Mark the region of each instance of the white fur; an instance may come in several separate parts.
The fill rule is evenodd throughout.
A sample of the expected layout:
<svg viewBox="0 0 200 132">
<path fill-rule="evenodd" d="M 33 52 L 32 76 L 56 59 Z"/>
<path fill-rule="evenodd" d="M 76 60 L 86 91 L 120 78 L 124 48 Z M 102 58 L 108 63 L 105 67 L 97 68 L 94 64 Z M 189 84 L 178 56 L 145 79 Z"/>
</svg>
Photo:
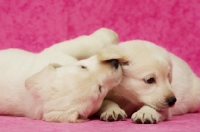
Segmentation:
<svg viewBox="0 0 200 132">
<path fill-rule="evenodd" d="M 127 61 L 122 67 L 123 71 L 123 78 L 121 83 L 115 89 L 111 90 L 104 101 L 102 106 L 97 113 L 102 120 L 110 121 L 108 120 L 123 120 L 126 116 L 124 113 L 126 112 L 128 116 L 132 118 L 133 122 L 142 123 L 156 123 L 156 122 L 170 119 L 172 115 L 186 114 L 186 113 L 199 111 L 200 105 L 200 80 L 193 72 L 188 65 L 184 61 L 173 54 L 168 52 L 164 49 L 150 42 L 139 40 L 134 40 L 121 43 L 118 45 L 114 45 L 101 51 L 101 57 L 106 58 L 109 56 L 120 56 Z M 171 97 L 176 97 L 177 101 L 174 107 L 169 106 L 166 100 Z M 150 78 L 155 78 L 155 83 L 149 84 L 144 81 Z"/>
<path fill-rule="evenodd" d="M 75 39 L 56 44 L 48 48 L 37 54 L 18 49 L 8 49 L 0 51 L 0 114 L 19 116 L 24 116 L 35 119 L 41 119 L 46 121 L 67 122 L 80 122 L 86 120 L 92 114 L 97 111 L 108 91 L 115 87 L 120 82 L 122 73 L 120 66 L 116 69 L 108 60 L 107 62 L 99 60 L 98 55 L 93 55 L 100 49 L 105 46 L 117 43 L 117 35 L 110 30 L 103 28 L 88 36 L 82 36 Z M 93 56 L 87 59 L 78 61 L 78 59 L 86 58 L 90 56 Z"/>
</svg>

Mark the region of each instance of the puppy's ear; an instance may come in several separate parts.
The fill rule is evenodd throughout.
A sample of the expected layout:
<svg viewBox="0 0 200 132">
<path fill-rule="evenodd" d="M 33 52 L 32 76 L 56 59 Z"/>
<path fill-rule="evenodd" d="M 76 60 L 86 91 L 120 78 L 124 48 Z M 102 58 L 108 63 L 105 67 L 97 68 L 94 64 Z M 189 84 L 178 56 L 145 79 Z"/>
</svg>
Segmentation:
<svg viewBox="0 0 200 132">
<path fill-rule="evenodd" d="M 173 67 L 173 65 L 171 59 L 169 61 L 169 67 L 170 71 L 168 75 L 169 82 L 172 83 L 173 77 L 172 79 L 172 75 L 173 71 L 172 73 Z"/>
<path fill-rule="evenodd" d="M 97 53 L 97 55 L 100 61 L 105 61 L 109 60 L 116 59 L 122 64 L 128 64 L 128 59 L 126 55 L 121 51 L 119 46 L 115 45 L 111 45 L 113 46 L 109 46 L 102 49 Z"/>
<path fill-rule="evenodd" d="M 172 71 L 170 71 L 170 73 L 168 75 L 169 82 L 172 83 Z"/>
<path fill-rule="evenodd" d="M 53 82 L 55 75 L 55 69 L 61 67 L 61 65 L 57 64 L 49 64 L 49 65 L 45 67 L 40 71 L 37 73 L 36 73 L 27 79 L 25 81 L 25 85 L 26 89 L 30 91 L 33 95 L 38 96 L 39 96 L 39 95 L 44 93 L 44 95 L 51 86 L 52 81 Z"/>
</svg>

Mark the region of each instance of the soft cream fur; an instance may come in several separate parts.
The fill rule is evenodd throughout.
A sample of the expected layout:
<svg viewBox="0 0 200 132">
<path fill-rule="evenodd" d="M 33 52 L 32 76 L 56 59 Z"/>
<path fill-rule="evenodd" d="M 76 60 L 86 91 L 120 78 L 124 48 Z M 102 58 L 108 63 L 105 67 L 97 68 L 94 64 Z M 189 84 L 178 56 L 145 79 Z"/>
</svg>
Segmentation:
<svg viewBox="0 0 200 132">
<path fill-rule="evenodd" d="M 107 121 L 122 120 L 126 118 L 126 112 L 129 117 L 131 116 L 132 121 L 138 123 L 155 123 L 159 121 L 168 120 L 173 115 L 186 114 L 184 113 L 194 112 L 198 111 L 200 107 L 200 80 L 193 72 L 187 64 L 182 60 L 173 54 L 168 52 L 164 49 L 152 43 L 146 41 L 138 40 L 134 40 L 121 43 L 118 45 L 114 45 L 108 48 L 103 49 L 100 54 L 100 58 L 104 59 L 110 57 L 122 57 L 126 63 L 123 63 L 122 70 L 123 68 L 123 77 L 122 81 L 119 86 L 110 91 L 103 103 L 102 107 L 97 113 L 101 119 Z M 174 107 L 170 107 L 167 102 L 167 99 L 171 98 L 175 97 L 177 100 Z M 151 83 L 147 83 L 150 78 L 154 78 L 155 82 Z"/>
<path fill-rule="evenodd" d="M 118 61 L 111 58 L 108 60 L 99 60 L 98 55 L 93 55 L 100 49 L 105 46 L 117 43 L 117 36 L 113 31 L 103 28 L 88 36 L 82 36 L 75 39 L 56 44 L 48 48 L 37 54 L 18 49 L 8 49 L 0 51 L 0 114 L 6 115 L 23 116 L 35 119 L 41 119 L 45 121 L 66 122 L 79 122 L 87 120 L 88 116 L 89 116 L 98 110 L 102 103 L 102 102 L 108 91 L 115 87 L 120 82 L 122 73 L 121 68 L 118 64 Z M 78 61 L 78 59 L 86 58 L 90 56 L 93 56 L 87 59 Z"/>
</svg>

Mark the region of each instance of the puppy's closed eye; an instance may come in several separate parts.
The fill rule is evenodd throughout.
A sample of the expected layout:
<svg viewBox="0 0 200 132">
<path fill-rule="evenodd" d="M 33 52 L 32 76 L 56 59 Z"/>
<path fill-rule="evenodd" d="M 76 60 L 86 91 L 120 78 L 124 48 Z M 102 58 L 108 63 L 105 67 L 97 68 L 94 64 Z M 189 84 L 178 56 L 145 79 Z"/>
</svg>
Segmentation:
<svg viewBox="0 0 200 132">
<path fill-rule="evenodd" d="M 156 82 L 154 77 L 149 77 L 151 78 L 144 79 L 145 82 L 149 84 L 155 83 Z"/>
<path fill-rule="evenodd" d="M 83 69 L 87 69 L 87 67 L 83 65 L 81 65 L 82 70 Z"/>
<path fill-rule="evenodd" d="M 100 84 L 99 87 L 98 86 L 99 89 L 100 94 L 102 91 L 102 86 Z"/>
</svg>

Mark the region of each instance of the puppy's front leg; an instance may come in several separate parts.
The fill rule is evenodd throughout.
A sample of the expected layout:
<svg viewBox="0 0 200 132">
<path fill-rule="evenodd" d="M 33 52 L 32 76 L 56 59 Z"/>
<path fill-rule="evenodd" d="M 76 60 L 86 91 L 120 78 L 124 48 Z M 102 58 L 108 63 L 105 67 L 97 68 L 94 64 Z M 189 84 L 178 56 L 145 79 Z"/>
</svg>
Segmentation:
<svg viewBox="0 0 200 132">
<path fill-rule="evenodd" d="M 127 116 L 124 110 L 122 110 L 119 106 L 119 105 L 114 102 L 110 100 L 104 100 L 102 105 L 98 112 L 97 111 L 96 115 L 101 117 L 99 118 L 104 121 L 112 121 L 125 120 L 125 119 Z"/>
<path fill-rule="evenodd" d="M 45 114 L 44 113 L 43 119 L 44 121 L 53 122 L 64 122 L 77 123 L 81 122 L 88 121 L 88 119 L 78 119 L 79 117 L 79 113 L 76 111 L 64 112 L 66 111 L 53 111 L 49 112 Z"/>
<path fill-rule="evenodd" d="M 52 52 L 50 53 L 55 54 L 55 52 L 62 52 L 70 56 L 77 58 L 78 60 L 87 58 L 95 54 L 102 48 L 107 46 L 110 45 L 117 44 L 118 42 L 118 37 L 117 33 L 112 30 L 105 28 L 100 28 L 93 33 L 89 35 L 86 35 L 80 36 L 74 39 L 69 40 L 55 44 L 46 50 L 49 52 Z"/>
<path fill-rule="evenodd" d="M 171 117 L 171 114 L 169 109 L 163 110 L 159 112 L 152 108 L 152 107 L 144 105 L 143 107 L 136 112 L 132 114 L 131 118 L 133 122 L 141 124 L 151 124 L 156 123 L 160 121 L 167 120 Z"/>
</svg>

